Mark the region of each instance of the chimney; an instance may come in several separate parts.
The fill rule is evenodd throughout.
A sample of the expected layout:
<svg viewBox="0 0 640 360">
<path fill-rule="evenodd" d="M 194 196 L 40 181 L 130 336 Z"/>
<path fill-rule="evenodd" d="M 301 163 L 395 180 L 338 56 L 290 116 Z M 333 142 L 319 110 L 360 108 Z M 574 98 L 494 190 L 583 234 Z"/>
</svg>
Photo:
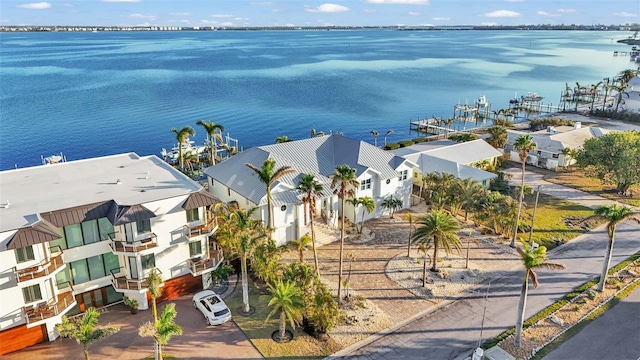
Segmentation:
<svg viewBox="0 0 640 360">
<path fill-rule="evenodd" d="M 582 122 L 578 121 L 574 123 L 574 130 L 580 129 L 581 127 L 581 123 Z"/>
</svg>

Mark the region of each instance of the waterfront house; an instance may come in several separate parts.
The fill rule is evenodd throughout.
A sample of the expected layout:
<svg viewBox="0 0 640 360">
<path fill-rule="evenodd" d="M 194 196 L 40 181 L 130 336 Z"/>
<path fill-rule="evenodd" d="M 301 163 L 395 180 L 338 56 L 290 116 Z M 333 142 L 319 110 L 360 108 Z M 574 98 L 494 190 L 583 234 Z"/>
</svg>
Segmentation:
<svg viewBox="0 0 640 360">
<path fill-rule="evenodd" d="M 395 155 L 403 157 L 416 165 L 412 175 L 413 183 L 417 186 L 421 186 L 423 174 L 444 172 L 452 175 L 460 179 L 470 178 L 483 184 L 487 188 L 491 179 L 495 178 L 496 174 L 480 169 L 480 164 L 488 164 L 495 166 L 502 153 L 494 148 L 482 139 L 460 143 L 449 140 L 438 140 L 430 142 L 419 143 L 392 151 Z"/>
<path fill-rule="evenodd" d="M 257 217 L 266 223 L 268 216 L 266 193 L 266 185 L 260 181 L 256 173 L 245 165 L 249 163 L 260 167 L 265 160 L 272 158 L 276 161 L 276 167 L 289 166 L 296 171 L 286 175 L 272 186 L 274 225 L 273 237 L 280 246 L 290 240 L 299 238 L 308 232 L 308 220 L 305 215 L 302 199 L 303 194 L 296 190 L 301 176 L 308 173 L 313 174 L 323 186 L 325 192 L 316 200 L 317 223 L 336 228 L 338 224 L 340 203 L 338 197 L 332 191 L 330 177 L 339 165 L 346 165 L 356 170 L 356 175 L 360 185 L 355 191 L 357 197 L 370 196 L 376 201 L 376 209 L 370 214 L 365 214 L 365 219 L 380 217 L 386 212 L 381 203 L 391 197 L 402 200 L 402 208 L 410 207 L 411 182 L 410 175 L 414 165 L 407 160 L 362 141 L 349 138 L 338 134 L 282 143 L 255 147 L 237 154 L 232 157 L 205 170 L 208 180 L 210 193 L 225 202 L 235 201 L 244 208 L 258 207 Z M 345 216 L 351 221 L 361 221 L 362 212 L 358 211 L 354 220 L 354 208 L 347 204 L 345 208 Z"/>
<path fill-rule="evenodd" d="M 158 269 L 164 281 L 162 301 L 199 289 L 208 284 L 210 273 L 222 262 L 222 254 L 209 239 L 218 226 L 209 208 L 219 201 L 198 184 L 155 156 L 140 157 L 134 153 L 117 155 L 0 172 L 0 268 L 0 355 L 44 341 L 53 341 L 58 335 L 54 328 L 62 316 L 80 313 L 91 306 L 99 308 L 120 302 L 126 296 L 138 300 L 140 310 L 147 309 L 149 296 L 146 278 L 152 269 Z"/>
<path fill-rule="evenodd" d="M 536 151 L 529 154 L 526 160 L 527 164 L 555 171 L 560 168 L 575 164 L 574 157 L 562 155 L 563 148 L 577 149 L 581 149 L 586 140 L 604 135 L 612 131 L 598 127 L 582 127 L 580 122 L 576 122 L 574 126 L 551 126 L 544 130 L 529 133 L 515 130 L 507 130 L 508 139 L 504 150 L 510 157 L 512 161 L 520 162 L 519 154 L 514 148 L 515 140 L 522 135 L 530 135 L 536 144 Z"/>
</svg>

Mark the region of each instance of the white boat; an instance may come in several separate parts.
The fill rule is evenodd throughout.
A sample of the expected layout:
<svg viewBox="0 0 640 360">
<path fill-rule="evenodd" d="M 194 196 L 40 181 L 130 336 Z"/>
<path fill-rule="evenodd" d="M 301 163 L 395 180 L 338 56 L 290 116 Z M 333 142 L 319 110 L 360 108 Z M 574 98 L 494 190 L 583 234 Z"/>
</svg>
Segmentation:
<svg viewBox="0 0 640 360">
<path fill-rule="evenodd" d="M 490 105 L 489 104 L 485 96 L 483 95 L 479 97 L 476 103 L 477 107 L 481 109 L 486 108 Z"/>
<path fill-rule="evenodd" d="M 168 151 L 162 147 L 161 154 L 164 160 L 172 164 L 178 163 L 179 159 L 179 152 L 181 146 L 182 150 L 183 157 L 189 154 L 196 154 L 200 157 L 200 154 L 204 153 L 206 149 L 206 145 L 196 146 L 194 141 L 187 138 L 187 140 L 181 144 L 176 144 Z"/>
<path fill-rule="evenodd" d="M 527 95 L 522 96 L 521 98 L 522 102 L 537 102 L 542 100 L 543 98 L 543 97 L 534 92 L 528 92 Z"/>
<path fill-rule="evenodd" d="M 41 156 L 41 161 L 43 165 L 49 165 L 61 163 L 66 162 L 66 157 L 61 153 L 58 155 L 52 155 L 47 157 Z"/>
</svg>

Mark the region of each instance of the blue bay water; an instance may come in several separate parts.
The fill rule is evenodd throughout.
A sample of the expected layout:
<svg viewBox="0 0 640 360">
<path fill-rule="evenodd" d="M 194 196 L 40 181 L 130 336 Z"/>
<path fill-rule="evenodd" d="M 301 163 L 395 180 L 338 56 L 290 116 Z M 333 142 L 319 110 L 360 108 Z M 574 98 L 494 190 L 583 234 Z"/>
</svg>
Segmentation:
<svg viewBox="0 0 640 360">
<path fill-rule="evenodd" d="M 613 57 L 614 50 L 628 51 L 628 47 L 614 42 L 629 34 L 617 32 L 522 31 L 280 31 L 38 33 L 0 34 L 0 169 L 38 165 L 41 157 L 63 152 L 70 160 L 134 151 L 142 155 L 156 154 L 176 143 L 171 128 L 191 125 L 196 131 L 195 142 L 203 144 L 206 133 L 194 123 L 201 118 L 225 125 L 225 132 L 238 139 L 242 148 L 274 143 L 276 137 L 284 135 L 294 139 L 307 138 L 312 128 L 323 132 L 340 131 L 347 136 L 372 142 L 371 130 L 395 132 L 388 137 L 390 142 L 416 137 L 409 133 L 409 120 L 429 116 L 452 117 L 455 103 L 473 103 L 480 95 L 486 95 L 494 110 L 507 107 L 509 99 L 533 91 L 545 97 L 544 103 L 558 104 L 565 83 L 590 85 L 633 66 L 627 57 Z"/>
</svg>

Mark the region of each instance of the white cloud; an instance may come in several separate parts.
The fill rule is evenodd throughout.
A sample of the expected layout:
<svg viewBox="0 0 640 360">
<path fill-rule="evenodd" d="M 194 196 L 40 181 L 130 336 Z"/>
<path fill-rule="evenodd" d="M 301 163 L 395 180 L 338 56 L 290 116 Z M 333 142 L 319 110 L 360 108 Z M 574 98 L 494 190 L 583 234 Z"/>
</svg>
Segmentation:
<svg viewBox="0 0 640 360">
<path fill-rule="evenodd" d="M 367 0 L 368 3 L 373 4 L 401 4 L 420 5 L 429 5 L 431 1 L 427 0 Z"/>
<path fill-rule="evenodd" d="M 447 21 L 451 19 L 447 17 L 435 17 L 433 18 L 432 19 L 432 20 L 437 21 Z"/>
<path fill-rule="evenodd" d="M 341 5 L 335 4 L 326 3 L 316 7 L 308 7 L 305 9 L 307 12 L 318 13 L 331 13 L 344 12 L 349 11 L 349 8 Z"/>
<path fill-rule="evenodd" d="M 51 8 L 51 4 L 47 2 L 41 2 L 37 3 L 32 3 L 17 5 L 18 8 L 29 9 L 34 9 L 38 10 Z"/>
<path fill-rule="evenodd" d="M 543 16 L 552 17 L 559 16 L 558 14 L 554 14 L 543 11 L 538 11 L 537 13 L 538 15 Z"/>
<path fill-rule="evenodd" d="M 557 9 L 556 11 L 559 13 L 575 13 L 576 11 L 576 9 Z"/>
<path fill-rule="evenodd" d="M 503 1 L 514 3 L 525 2 L 525 0 L 505 0 Z"/>
<path fill-rule="evenodd" d="M 215 18 L 230 18 L 233 16 L 229 14 L 212 14 L 214 15 L 210 15 L 210 17 Z"/>
<path fill-rule="evenodd" d="M 417 12 L 412 11 L 408 13 L 408 15 L 415 16 L 419 16 L 420 14 L 421 13 Z"/>
<path fill-rule="evenodd" d="M 250 2 L 250 5 L 259 6 L 268 6 L 275 5 L 274 2 Z"/>
<path fill-rule="evenodd" d="M 192 14 L 188 12 L 170 12 L 169 15 L 174 16 L 178 16 L 180 17 L 185 16 L 191 16 Z"/>
<path fill-rule="evenodd" d="M 209 25 L 217 25 L 218 23 L 217 21 L 213 20 L 200 20 L 201 23 Z"/>
<path fill-rule="evenodd" d="M 638 16 L 639 15 L 631 13 L 623 12 L 618 12 L 613 14 L 614 16 L 626 18 L 630 18 Z"/>
<path fill-rule="evenodd" d="M 498 10 L 488 13 L 484 14 L 485 17 L 502 18 L 507 18 L 520 17 L 521 15 L 520 13 L 508 10 Z"/>
<path fill-rule="evenodd" d="M 120 2 L 141 2 L 141 0 L 100 0 L 103 2 L 115 2 L 113 3 Z"/>
<path fill-rule="evenodd" d="M 152 21 L 157 19 L 157 16 L 153 14 L 147 14 L 133 13 L 135 14 L 131 14 L 127 17 L 135 19 L 141 19 L 150 20 Z"/>
</svg>

